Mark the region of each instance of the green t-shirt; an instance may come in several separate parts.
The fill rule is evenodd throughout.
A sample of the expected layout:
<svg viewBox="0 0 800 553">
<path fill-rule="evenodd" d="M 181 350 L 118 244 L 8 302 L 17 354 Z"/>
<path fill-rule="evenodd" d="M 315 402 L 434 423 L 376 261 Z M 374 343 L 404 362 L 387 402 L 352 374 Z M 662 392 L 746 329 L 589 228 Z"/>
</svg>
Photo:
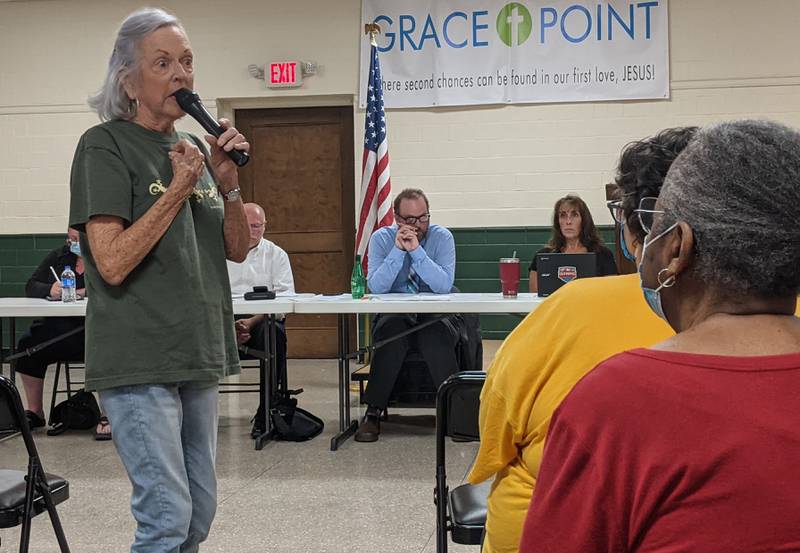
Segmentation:
<svg viewBox="0 0 800 553">
<path fill-rule="evenodd" d="M 92 216 L 109 215 L 123 218 L 126 228 L 141 218 L 158 199 L 172 180 L 172 168 L 168 153 L 172 145 L 181 138 L 188 138 L 204 150 L 204 145 L 191 135 L 177 132 L 169 135 L 152 131 L 129 121 L 110 121 L 91 128 L 80 139 L 72 166 L 69 225 L 80 231 L 81 247 L 84 258 L 88 300 L 86 323 L 86 388 L 98 390 L 128 385 L 170 383 L 189 381 L 212 381 L 240 371 L 235 337 L 230 288 L 226 264 L 223 229 L 224 206 L 208 168 L 166 232 L 142 261 L 118 287 L 107 284 L 99 274 L 84 227 Z"/>
</svg>

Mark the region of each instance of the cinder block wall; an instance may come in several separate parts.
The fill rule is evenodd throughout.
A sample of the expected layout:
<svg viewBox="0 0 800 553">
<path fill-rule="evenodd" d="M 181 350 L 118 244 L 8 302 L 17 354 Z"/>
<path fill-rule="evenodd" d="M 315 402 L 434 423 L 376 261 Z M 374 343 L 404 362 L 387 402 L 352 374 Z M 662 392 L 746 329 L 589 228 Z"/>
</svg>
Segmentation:
<svg viewBox="0 0 800 553">
<path fill-rule="evenodd" d="M 800 56 L 796 55 L 797 0 L 772 0 L 760 3 L 743 0 L 670 0 L 671 99 L 663 101 L 549 104 L 387 111 L 393 189 L 416 185 L 429 193 L 436 222 L 454 228 L 546 227 L 555 198 L 572 191 L 585 197 L 600 224 L 611 224 L 603 205 L 603 185 L 611 178 L 620 149 L 626 143 L 674 125 L 704 124 L 732 118 L 767 117 L 800 126 Z M 80 133 L 97 121 L 84 102 L 101 84 L 115 33 L 121 19 L 141 3 L 99 0 L 50 0 L 35 2 L 0 2 L 0 234 L 62 233 L 66 227 L 70 162 Z M 363 39 L 359 0 L 307 0 L 300 2 L 241 0 L 221 9 L 219 3 L 202 0 L 172 0 L 165 5 L 183 20 L 196 55 L 196 87 L 210 107 L 244 99 L 253 107 L 268 107 L 294 101 L 312 105 L 332 95 L 354 97 L 358 93 L 359 44 Z M 249 75 L 247 65 L 283 59 L 316 60 L 320 73 L 305 80 L 302 89 L 270 90 Z M 364 112 L 355 112 L 355 164 L 360 165 Z M 231 57 L 228 40 L 235 35 L 238 55 Z M 19 45 L 36 44 L 20 55 Z M 184 124 L 188 130 L 199 130 L 191 123 Z"/>
</svg>

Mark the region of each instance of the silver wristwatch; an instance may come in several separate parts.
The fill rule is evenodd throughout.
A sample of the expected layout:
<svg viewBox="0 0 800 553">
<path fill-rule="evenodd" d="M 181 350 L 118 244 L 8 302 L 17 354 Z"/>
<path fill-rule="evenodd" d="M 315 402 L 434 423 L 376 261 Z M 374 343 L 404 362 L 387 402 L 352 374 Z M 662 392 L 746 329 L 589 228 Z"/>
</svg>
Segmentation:
<svg viewBox="0 0 800 553">
<path fill-rule="evenodd" d="M 241 191 L 239 187 L 237 187 L 222 195 L 227 202 L 234 202 L 240 199 L 241 195 Z"/>
</svg>

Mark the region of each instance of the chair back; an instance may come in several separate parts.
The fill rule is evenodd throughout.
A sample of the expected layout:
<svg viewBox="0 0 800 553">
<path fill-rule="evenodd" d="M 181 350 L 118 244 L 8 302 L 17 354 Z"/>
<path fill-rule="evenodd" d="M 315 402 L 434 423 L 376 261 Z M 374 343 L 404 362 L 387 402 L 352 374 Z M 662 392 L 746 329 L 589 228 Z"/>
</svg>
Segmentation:
<svg viewBox="0 0 800 553">
<path fill-rule="evenodd" d="M 5 376 L 0 375 L 0 430 L 3 434 L 10 433 L 21 433 L 29 458 L 38 457 L 38 453 L 27 420 L 21 398 L 17 389 L 13 382 Z"/>
<path fill-rule="evenodd" d="M 439 388 L 437 395 L 436 433 L 437 437 L 437 466 L 443 466 L 445 458 L 445 439 L 449 437 L 464 441 L 479 441 L 479 416 L 480 394 L 487 375 L 482 371 L 463 371 L 451 375 Z"/>
<path fill-rule="evenodd" d="M 14 413 L 11 405 L 7 402 L 0 402 L 0 438 L 9 434 L 18 433 L 19 431 L 19 426 L 17 422 L 17 418 Z"/>
</svg>

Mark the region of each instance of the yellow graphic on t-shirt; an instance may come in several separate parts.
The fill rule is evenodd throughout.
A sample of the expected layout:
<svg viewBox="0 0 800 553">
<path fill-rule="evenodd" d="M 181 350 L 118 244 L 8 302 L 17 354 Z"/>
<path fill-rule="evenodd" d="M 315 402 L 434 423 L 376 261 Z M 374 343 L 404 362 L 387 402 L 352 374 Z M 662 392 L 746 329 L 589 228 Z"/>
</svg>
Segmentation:
<svg viewBox="0 0 800 553">
<path fill-rule="evenodd" d="M 149 185 L 149 191 L 150 195 L 154 195 L 163 194 L 167 189 L 162 183 L 160 179 L 158 179 Z"/>
<path fill-rule="evenodd" d="M 207 188 L 203 188 L 195 187 L 192 196 L 198 201 L 203 201 L 205 198 L 214 199 L 218 197 L 218 191 L 216 187 L 212 186 Z M 167 189 L 159 178 L 157 180 L 149 185 L 149 193 L 154 196 L 165 193 Z"/>
<path fill-rule="evenodd" d="M 195 188 L 193 192 L 193 196 L 199 201 L 203 201 L 204 198 L 214 199 L 218 196 L 218 192 L 217 188 L 212 186 L 213 187 L 205 188 L 206 189 Z"/>
</svg>

